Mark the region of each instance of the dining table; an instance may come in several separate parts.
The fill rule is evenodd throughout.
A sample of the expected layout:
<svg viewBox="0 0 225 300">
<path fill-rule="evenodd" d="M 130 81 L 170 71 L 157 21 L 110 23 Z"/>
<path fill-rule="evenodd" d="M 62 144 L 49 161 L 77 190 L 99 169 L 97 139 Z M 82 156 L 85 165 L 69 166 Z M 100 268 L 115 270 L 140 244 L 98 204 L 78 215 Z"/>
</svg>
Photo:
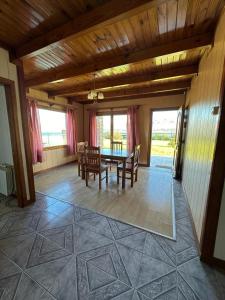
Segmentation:
<svg viewBox="0 0 225 300">
<path fill-rule="evenodd" d="M 104 159 L 116 160 L 121 161 L 122 165 L 123 165 L 122 174 L 122 189 L 125 189 L 126 183 L 126 166 L 127 160 L 133 156 L 133 152 L 127 150 L 109 149 L 101 148 L 100 150 L 101 158 Z M 82 179 L 86 178 L 85 177 L 85 172 L 84 165 L 81 166 L 82 174 Z M 81 153 L 79 153 L 84 155 L 84 152 Z"/>
</svg>

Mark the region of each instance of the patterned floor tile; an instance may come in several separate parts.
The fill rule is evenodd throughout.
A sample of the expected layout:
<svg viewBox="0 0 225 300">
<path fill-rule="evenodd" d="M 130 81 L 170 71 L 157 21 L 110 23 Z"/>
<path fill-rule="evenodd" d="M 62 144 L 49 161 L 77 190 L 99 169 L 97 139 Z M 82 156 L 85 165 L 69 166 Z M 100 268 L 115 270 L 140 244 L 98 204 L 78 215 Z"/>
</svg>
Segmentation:
<svg viewBox="0 0 225 300">
<path fill-rule="evenodd" d="M 77 258 L 79 260 L 77 261 L 83 260 L 88 264 L 90 264 L 101 270 L 105 273 L 107 273 L 112 276 L 114 276 L 120 280 L 121 281 L 128 285 L 132 285 L 130 281 L 123 263 L 116 247 L 114 243 L 109 245 L 103 246 L 99 248 L 95 249 L 79 254 Z"/>
<path fill-rule="evenodd" d="M 39 234 L 47 238 L 57 244 L 61 247 L 65 249 L 71 253 L 73 253 L 73 245 L 74 247 L 73 238 L 73 225 L 66 225 L 68 226 L 59 227 L 39 232 Z"/>
<path fill-rule="evenodd" d="M 165 250 L 159 244 L 156 240 L 155 235 L 148 233 L 147 232 L 146 240 L 144 248 L 144 253 L 147 255 L 151 256 L 151 257 L 161 261 L 168 264 L 172 266 L 175 266 L 174 262 L 173 262 L 167 254 Z"/>
<path fill-rule="evenodd" d="M 76 254 L 80 253 L 97 248 L 102 246 L 107 245 L 112 243 L 112 240 L 105 237 L 80 226 L 74 223 L 73 227 L 73 231 L 74 239 L 73 237 L 74 243 L 74 251 Z"/>
<path fill-rule="evenodd" d="M 0 279 L 0 299 L 10 300 L 14 298 L 18 284 L 20 280 L 21 274 L 15 274 L 2 279 Z"/>
<path fill-rule="evenodd" d="M 37 213 L 11 212 L 13 213 L 8 213 L 1 217 L 0 222 L 1 222 L 0 233 L 0 239 L 6 238 L 19 235 L 33 232 L 36 230 L 41 214 L 42 213 Z"/>
<path fill-rule="evenodd" d="M 87 209 L 76 206 L 74 206 L 74 210 L 75 222 L 76 222 L 92 218 L 99 216 L 99 214 L 94 212 Z"/>
<path fill-rule="evenodd" d="M 29 277 L 27 275 L 23 274 L 21 279 L 14 298 L 16 300 L 34 299 L 43 300 L 52 300 L 54 299 L 46 290 L 41 287 Z"/>
<path fill-rule="evenodd" d="M 177 277 L 176 270 L 173 270 L 173 271 L 152 281 L 138 289 L 138 291 L 151 299 L 154 299 L 162 295 L 165 295 L 169 292 L 176 290 L 177 282 Z"/>
<path fill-rule="evenodd" d="M 147 284 L 175 270 L 175 268 L 170 265 L 158 260 L 154 259 L 149 256 L 145 255 L 142 255 L 141 267 L 140 268 L 138 279 L 138 287 L 141 288 L 142 286 Z"/>
<path fill-rule="evenodd" d="M 28 269 L 27 272 L 33 279 L 39 283 L 58 299 L 67 300 L 77 300 L 76 273 L 76 264 L 75 257 L 72 255 L 61 258 Z"/>
<path fill-rule="evenodd" d="M 22 300 L 26 299 L 45 300 L 55 299 L 66 300 L 107 300 L 111 299 L 120 300 L 208 300 L 220 300 L 225 299 L 225 275 L 207 266 L 200 262 L 190 219 L 181 186 L 176 181 L 174 187 L 176 214 L 176 225 L 177 240 L 173 241 L 126 224 L 107 218 L 89 210 L 50 198 L 43 195 L 38 195 L 38 200 L 33 207 L 22 209 L 15 207 L 13 198 L 8 207 L 0 203 L 1 208 L 0 219 L 0 299 L 11 299 Z"/>
<path fill-rule="evenodd" d="M 28 259 L 34 243 L 36 235 L 35 233 L 30 233 L 32 234 L 27 234 L 8 238 L 0 240 L 0 249 L 13 261 L 19 266 L 23 269 L 26 267 Z"/>
<path fill-rule="evenodd" d="M 0 251 L 0 279 L 2 279 L 16 274 L 21 273 L 21 269 L 18 267 L 12 262 L 2 253 Z"/>
<path fill-rule="evenodd" d="M 178 272 L 179 274 L 182 278 L 189 286 L 194 293 L 199 299 L 203 300 L 218 300 L 222 299 L 221 290 L 219 289 L 219 285 L 217 280 L 213 269 L 212 269 L 208 266 L 202 263 L 199 258 L 195 258 L 182 265 L 178 267 Z M 186 292 L 185 295 L 187 294 Z"/>
<path fill-rule="evenodd" d="M 130 235 L 126 237 L 119 239 L 118 238 L 118 242 L 124 245 L 139 251 L 142 252 L 144 251 L 145 244 L 147 233 L 145 232 L 141 232 L 139 233 Z"/>
<path fill-rule="evenodd" d="M 74 219 L 73 210 L 69 209 L 67 210 L 65 210 L 59 215 L 56 214 L 48 211 L 43 212 L 40 219 L 37 230 L 40 231 L 41 231 L 58 227 L 61 227 L 73 224 L 74 223 Z"/>
<path fill-rule="evenodd" d="M 48 239 L 41 235 L 37 234 L 31 251 L 29 257 L 26 268 L 27 267 L 28 268 L 44 263 L 55 260 L 59 258 L 67 256 L 71 254 L 71 253 L 51 240 Z"/>
<path fill-rule="evenodd" d="M 123 223 L 116 221 L 112 219 L 108 218 L 109 223 L 115 239 L 120 239 L 136 233 L 142 232 L 144 231 L 136 227 Z"/>
<path fill-rule="evenodd" d="M 94 299 L 98 300 L 105 299 L 112 299 L 117 296 L 131 289 L 130 287 L 122 282 L 116 278 L 112 277 L 101 269 L 95 268 L 94 277 L 88 268 L 85 260 L 83 260 L 77 257 L 77 273 L 78 295 L 78 299 L 90 299 L 90 300 Z"/>
<path fill-rule="evenodd" d="M 119 243 L 117 243 L 117 248 L 119 252 L 121 258 L 123 262 L 125 268 L 127 272 L 129 278 L 133 287 L 136 287 L 138 283 L 139 277 L 139 273 L 141 266 L 142 257 L 142 253 L 131 248 L 123 245 Z"/>
<path fill-rule="evenodd" d="M 111 239 L 114 239 L 110 226 L 106 217 L 100 215 L 96 215 L 96 216 L 89 218 L 82 218 L 76 223 L 79 225 L 83 227 L 93 231 L 97 233 L 107 237 Z"/>
</svg>

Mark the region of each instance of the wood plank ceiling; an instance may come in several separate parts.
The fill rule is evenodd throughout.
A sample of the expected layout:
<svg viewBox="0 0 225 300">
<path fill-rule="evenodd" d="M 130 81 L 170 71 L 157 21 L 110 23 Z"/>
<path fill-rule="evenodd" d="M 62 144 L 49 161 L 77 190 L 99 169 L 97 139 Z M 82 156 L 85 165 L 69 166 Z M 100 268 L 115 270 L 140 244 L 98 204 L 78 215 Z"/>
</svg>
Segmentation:
<svg viewBox="0 0 225 300">
<path fill-rule="evenodd" d="M 40 0 L 0 0 L 0 45 L 6 45 L 13 50 L 15 61 L 22 60 L 24 68 L 26 86 L 46 91 L 52 96 L 65 95 L 83 103 L 87 102 L 87 92 L 93 88 L 93 74 L 96 73 L 96 87 L 104 92 L 106 100 L 127 98 L 135 96 L 145 97 L 154 93 L 183 92 L 189 87 L 192 76 L 197 73 L 197 68 L 199 60 L 212 43 L 213 32 L 224 4 L 223 0 L 119 0 Z"/>
</svg>

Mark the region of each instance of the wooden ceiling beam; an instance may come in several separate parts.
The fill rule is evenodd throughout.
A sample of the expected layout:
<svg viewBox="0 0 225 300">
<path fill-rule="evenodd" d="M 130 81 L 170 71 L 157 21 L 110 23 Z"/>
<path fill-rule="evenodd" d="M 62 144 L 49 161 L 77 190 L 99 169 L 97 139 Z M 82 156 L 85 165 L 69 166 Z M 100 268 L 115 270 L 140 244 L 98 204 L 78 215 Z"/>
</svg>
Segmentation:
<svg viewBox="0 0 225 300">
<path fill-rule="evenodd" d="M 115 91 L 108 92 L 104 92 L 104 99 L 115 99 L 123 97 L 128 97 L 136 95 L 137 97 L 141 95 L 152 93 L 156 93 L 164 91 L 164 92 L 169 91 L 184 90 L 190 88 L 191 84 L 191 80 L 186 80 L 184 81 L 171 82 L 167 83 L 154 85 L 147 87 L 131 88 L 127 89 L 123 89 Z M 76 99 L 77 101 L 86 100 L 88 101 L 87 96 L 88 95 L 76 95 Z"/>
<path fill-rule="evenodd" d="M 159 3 L 165 2 L 165 0 L 121 0 L 111 0 L 95 8 L 76 17 L 72 20 L 47 32 L 46 33 L 27 42 L 19 46 L 16 50 L 16 58 L 32 57 L 32 56 L 40 54 L 50 48 L 55 46 L 54 44 L 61 41 L 71 37 L 76 38 L 82 35 L 99 29 L 105 26 L 112 24 L 121 20 L 125 18 L 128 18 L 141 12 L 149 9 Z"/>
<path fill-rule="evenodd" d="M 180 89 L 182 90 L 164 91 L 152 93 L 143 94 L 128 96 L 113 98 L 107 98 L 100 100 L 99 99 L 99 103 L 119 101 L 126 100 L 138 100 L 148 98 L 165 96 L 176 95 L 184 95 L 186 91 L 186 89 Z M 89 100 L 83 100 L 76 98 L 74 98 L 74 102 L 82 104 L 93 104 L 93 101 Z"/>
<path fill-rule="evenodd" d="M 103 80 L 96 81 L 95 85 L 97 89 L 101 89 L 109 87 L 112 87 L 129 84 L 133 84 L 142 83 L 150 81 L 164 79 L 171 78 L 179 76 L 192 75 L 196 74 L 198 71 L 198 66 L 196 65 L 192 65 L 190 66 L 189 66 L 173 68 L 163 71 L 159 72 L 141 75 L 131 76 L 118 77 L 114 78 L 110 78 Z M 93 88 L 92 84 L 93 85 L 92 81 L 87 84 L 79 85 L 75 87 L 67 87 L 56 90 L 55 90 L 48 92 L 49 96 L 65 96 L 76 93 L 77 92 L 87 91 Z"/>
<path fill-rule="evenodd" d="M 110 68 L 128 64 L 140 62 L 145 60 L 154 58 L 175 53 L 189 50 L 195 48 L 207 46 L 212 43 L 213 35 L 210 33 L 206 33 L 208 34 L 199 35 L 184 39 L 175 41 L 158 46 L 154 46 L 145 50 L 133 51 L 125 55 L 111 56 L 96 58 L 94 64 L 88 64 L 77 67 L 73 66 L 69 66 L 64 68 L 60 67 L 39 73 L 37 76 L 26 80 L 26 85 L 27 87 L 40 85 L 46 83 L 59 80 L 82 75 L 99 71 Z"/>
</svg>

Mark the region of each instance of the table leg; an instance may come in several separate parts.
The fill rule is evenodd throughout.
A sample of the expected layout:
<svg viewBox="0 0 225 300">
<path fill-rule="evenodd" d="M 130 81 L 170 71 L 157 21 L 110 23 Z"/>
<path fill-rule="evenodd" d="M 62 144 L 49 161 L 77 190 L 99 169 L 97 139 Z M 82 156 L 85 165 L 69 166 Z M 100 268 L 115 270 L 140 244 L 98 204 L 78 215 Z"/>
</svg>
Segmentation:
<svg viewBox="0 0 225 300">
<path fill-rule="evenodd" d="M 123 163 L 122 178 L 122 189 L 125 189 L 126 180 L 125 175 L 126 177 L 126 171 L 125 173 L 126 167 L 126 159 L 123 159 Z"/>
</svg>

